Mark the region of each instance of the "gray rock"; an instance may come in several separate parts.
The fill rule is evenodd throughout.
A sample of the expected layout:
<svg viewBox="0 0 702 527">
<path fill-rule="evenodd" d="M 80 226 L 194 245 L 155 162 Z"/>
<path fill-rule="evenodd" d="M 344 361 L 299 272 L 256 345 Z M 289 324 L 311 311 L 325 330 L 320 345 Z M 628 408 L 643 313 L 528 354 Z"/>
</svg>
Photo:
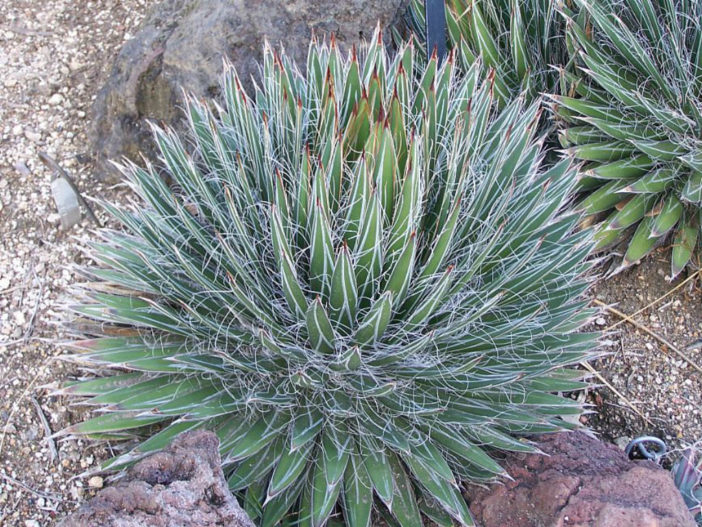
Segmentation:
<svg viewBox="0 0 702 527">
<path fill-rule="evenodd" d="M 140 151 L 150 156 L 151 150 L 150 134 L 146 121 L 153 120 L 177 126 L 182 104 L 181 88 L 197 96 L 216 97 L 224 56 L 233 62 L 244 82 L 259 74 L 257 62 L 261 58 L 264 38 L 274 45 L 282 44 L 289 54 L 304 65 L 310 38 L 314 34 L 321 38 L 334 33 L 341 47 L 346 48 L 371 36 L 377 22 L 387 29 L 400 21 L 408 0 L 259 0 L 165 0 L 156 5 L 134 38 L 125 44 L 118 57 L 109 78 L 99 94 L 94 105 L 93 138 L 99 178 L 113 180 L 119 175 L 108 162 L 125 156 L 136 159 Z"/>
<path fill-rule="evenodd" d="M 78 196 L 68 182 L 63 177 L 59 177 L 52 180 L 51 185 L 52 195 L 56 204 L 63 228 L 68 229 L 79 222 L 81 219 Z"/>
<path fill-rule="evenodd" d="M 226 527 L 255 527 L 229 491 L 220 466 L 221 460 L 218 451 L 218 439 L 213 433 L 206 431 L 193 431 L 180 436 L 165 450 L 145 458 L 130 469 L 125 480 L 103 490 L 95 497 L 61 522 L 58 527 Z"/>
</svg>

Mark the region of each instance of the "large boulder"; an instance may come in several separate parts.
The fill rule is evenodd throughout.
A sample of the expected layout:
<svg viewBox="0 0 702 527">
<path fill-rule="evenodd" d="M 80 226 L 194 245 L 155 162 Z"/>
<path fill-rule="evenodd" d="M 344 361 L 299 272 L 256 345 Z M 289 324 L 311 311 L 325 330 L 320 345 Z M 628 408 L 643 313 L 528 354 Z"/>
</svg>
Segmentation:
<svg viewBox="0 0 702 527">
<path fill-rule="evenodd" d="M 210 431 L 193 431 L 176 438 L 168 448 L 141 461 L 128 471 L 126 478 L 115 485 L 102 490 L 99 494 L 61 522 L 58 527 L 168 527 L 172 526 L 189 527 L 254 527 L 253 523 L 230 493 L 222 472 L 217 437 Z"/>
<path fill-rule="evenodd" d="M 539 448 L 547 455 L 509 455 L 503 465 L 514 480 L 486 488 L 475 486 L 469 488 L 466 495 L 470 501 L 470 508 L 481 527 L 695 527 L 695 523 L 673 482 L 669 473 L 650 461 L 629 461 L 624 453 L 616 447 L 579 432 L 544 436 L 539 442 Z"/>
<path fill-rule="evenodd" d="M 103 179 L 114 179 L 117 174 L 108 162 L 125 156 L 136 158 L 140 152 L 151 154 L 150 132 L 145 120 L 160 121 L 172 125 L 179 119 L 182 103 L 181 88 L 198 96 L 216 96 L 224 57 L 233 62 L 245 84 L 258 74 L 257 61 L 261 58 L 264 39 L 276 46 L 282 44 L 288 54 L 304 65 L 310 39 L 314 34 L 323 39 L 333 33 L 343 49 L 371 36 L 376 24 L 388 29 L 400 21 L 409 0 L 166 0 L 157 4 L 146 18 L 136 36 L 126 43 L 117 57 L 111 74 L 95 100 L 92 136 L 98 176 Z"/>
</svg>

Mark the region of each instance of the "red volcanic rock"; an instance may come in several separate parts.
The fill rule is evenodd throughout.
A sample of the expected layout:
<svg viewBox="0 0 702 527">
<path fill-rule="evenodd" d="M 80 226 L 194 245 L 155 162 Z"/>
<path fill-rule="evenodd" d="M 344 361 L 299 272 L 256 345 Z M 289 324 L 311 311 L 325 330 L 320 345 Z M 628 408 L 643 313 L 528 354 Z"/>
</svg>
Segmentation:
<svg viewBox="0 0 702 527">
<path fill-rule="evenodd" d="M 165 450 L 147 457 L 130 469 L 125 480 L 101 491 L 98 495 L 62 521 L 59 527 L 226 527 L 255 527 L 229 491 L 220 466 L 221 462 L 218 450 L 218 439 L 213 433 L 205 431 L 195 431 L 181 435 Z"/>
<path fill-rule="evenodd" d="M 466 494 L 473 514 L 480 527 L 696 527 L 688 510 L 669 473 L 651 461 L 630 461 L 623 452 L 613 445 L 604 443 L 581 432 L 541 436 L 538 447 L 547 455 L 510 454 L 502 465 L 514 479 L 485 488 L 470 486 Z"/>
</svg>

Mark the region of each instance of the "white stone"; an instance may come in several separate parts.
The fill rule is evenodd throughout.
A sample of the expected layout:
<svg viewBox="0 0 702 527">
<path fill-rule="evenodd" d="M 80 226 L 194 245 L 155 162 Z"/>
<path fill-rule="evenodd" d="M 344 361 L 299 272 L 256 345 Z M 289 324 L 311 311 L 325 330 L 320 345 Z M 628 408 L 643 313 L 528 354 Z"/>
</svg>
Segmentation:
<svg viewBox="0 0 702 527">
<path fill-rule="evenodd" d="M 90 487 L 95 488 L 102 488 L 103 486 L 104 481 L 102 477 L 98 476 L 94 476 L 89 479 L 88 483 Z"/>
<path fill-rule="evenodd" d="M 56 178 L 51 183 L 52 192 L 61 220 L 62 225 L 64 229 L 68 229 L 80 221 L 81 215 L 78 202 L 78 198 L 71 186 L 64 178 Z"/>
<path fill-rule="evenodd" d="M 29 129 L 28 129 L 24 131 L 24 133 L 25 137 L 31 141 L 35 142 L 39 142 L 41 139 L 41 134 Z"/>
</svg>

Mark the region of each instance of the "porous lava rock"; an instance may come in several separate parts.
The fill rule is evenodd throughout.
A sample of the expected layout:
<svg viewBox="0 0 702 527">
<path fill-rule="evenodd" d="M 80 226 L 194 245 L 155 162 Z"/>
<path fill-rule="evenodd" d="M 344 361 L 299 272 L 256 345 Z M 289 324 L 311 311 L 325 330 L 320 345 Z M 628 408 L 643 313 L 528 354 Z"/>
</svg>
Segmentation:
<svg viewBox="0 0 702 527">
<path fill-rule="evenodd" d="M 217 96 L 224 57 L 234 64 L 245 86 L 251 87 L 251 78 L 257 75 L 265 39 L 275 46 L 282 44 L 287 53 L 300 63 L 304 65 L 311 37 L 326 38 L 333 34 L 343 50 L 371 36 L 378 22 L 384 28 L 399 27 L 409 0 L 164 0 L 155 5 L 134 37 L 125 43 L 114 64 L 110 75 L 97 97 L 93 109 L 92 139 L 98 178 L 105 180 L 116 180 L 118 174 L 108 161 L 126 156 L 136 160 L 140 152 L 150 156 L 153 152 L 147 119 L 177 126 L 182 106 L 182 89 L 197 96 Z"/>
<path fill-rule="evenodd" d="M 169 447 L 140 461 L 129 470 L 124 480 L 99 492 L 97 496 L 61 522 L 58 527 L 216 527 L 255 527 L 252 522 L 229 491 L 220 466 L 221 461 L 218 449 L 218 438 L 210 431 L 194 431 L 182 435 L 175 439 Z"/>
<path fill-rule="evenodd" d="M 630 461 L 622 451 L 613 445 L 605 443 L 580 432 L 542 436 L 537 445 L 547 455 L 529 454 L 511 454 L 502 464 L 513 480 L 483 488 L 478 486 L 469 487 L 466 494 L 474 517 L 481 527 L 695 527 L 695 524 L 671 478 L 670 474 L 651 461 Z"/>
</svg>

